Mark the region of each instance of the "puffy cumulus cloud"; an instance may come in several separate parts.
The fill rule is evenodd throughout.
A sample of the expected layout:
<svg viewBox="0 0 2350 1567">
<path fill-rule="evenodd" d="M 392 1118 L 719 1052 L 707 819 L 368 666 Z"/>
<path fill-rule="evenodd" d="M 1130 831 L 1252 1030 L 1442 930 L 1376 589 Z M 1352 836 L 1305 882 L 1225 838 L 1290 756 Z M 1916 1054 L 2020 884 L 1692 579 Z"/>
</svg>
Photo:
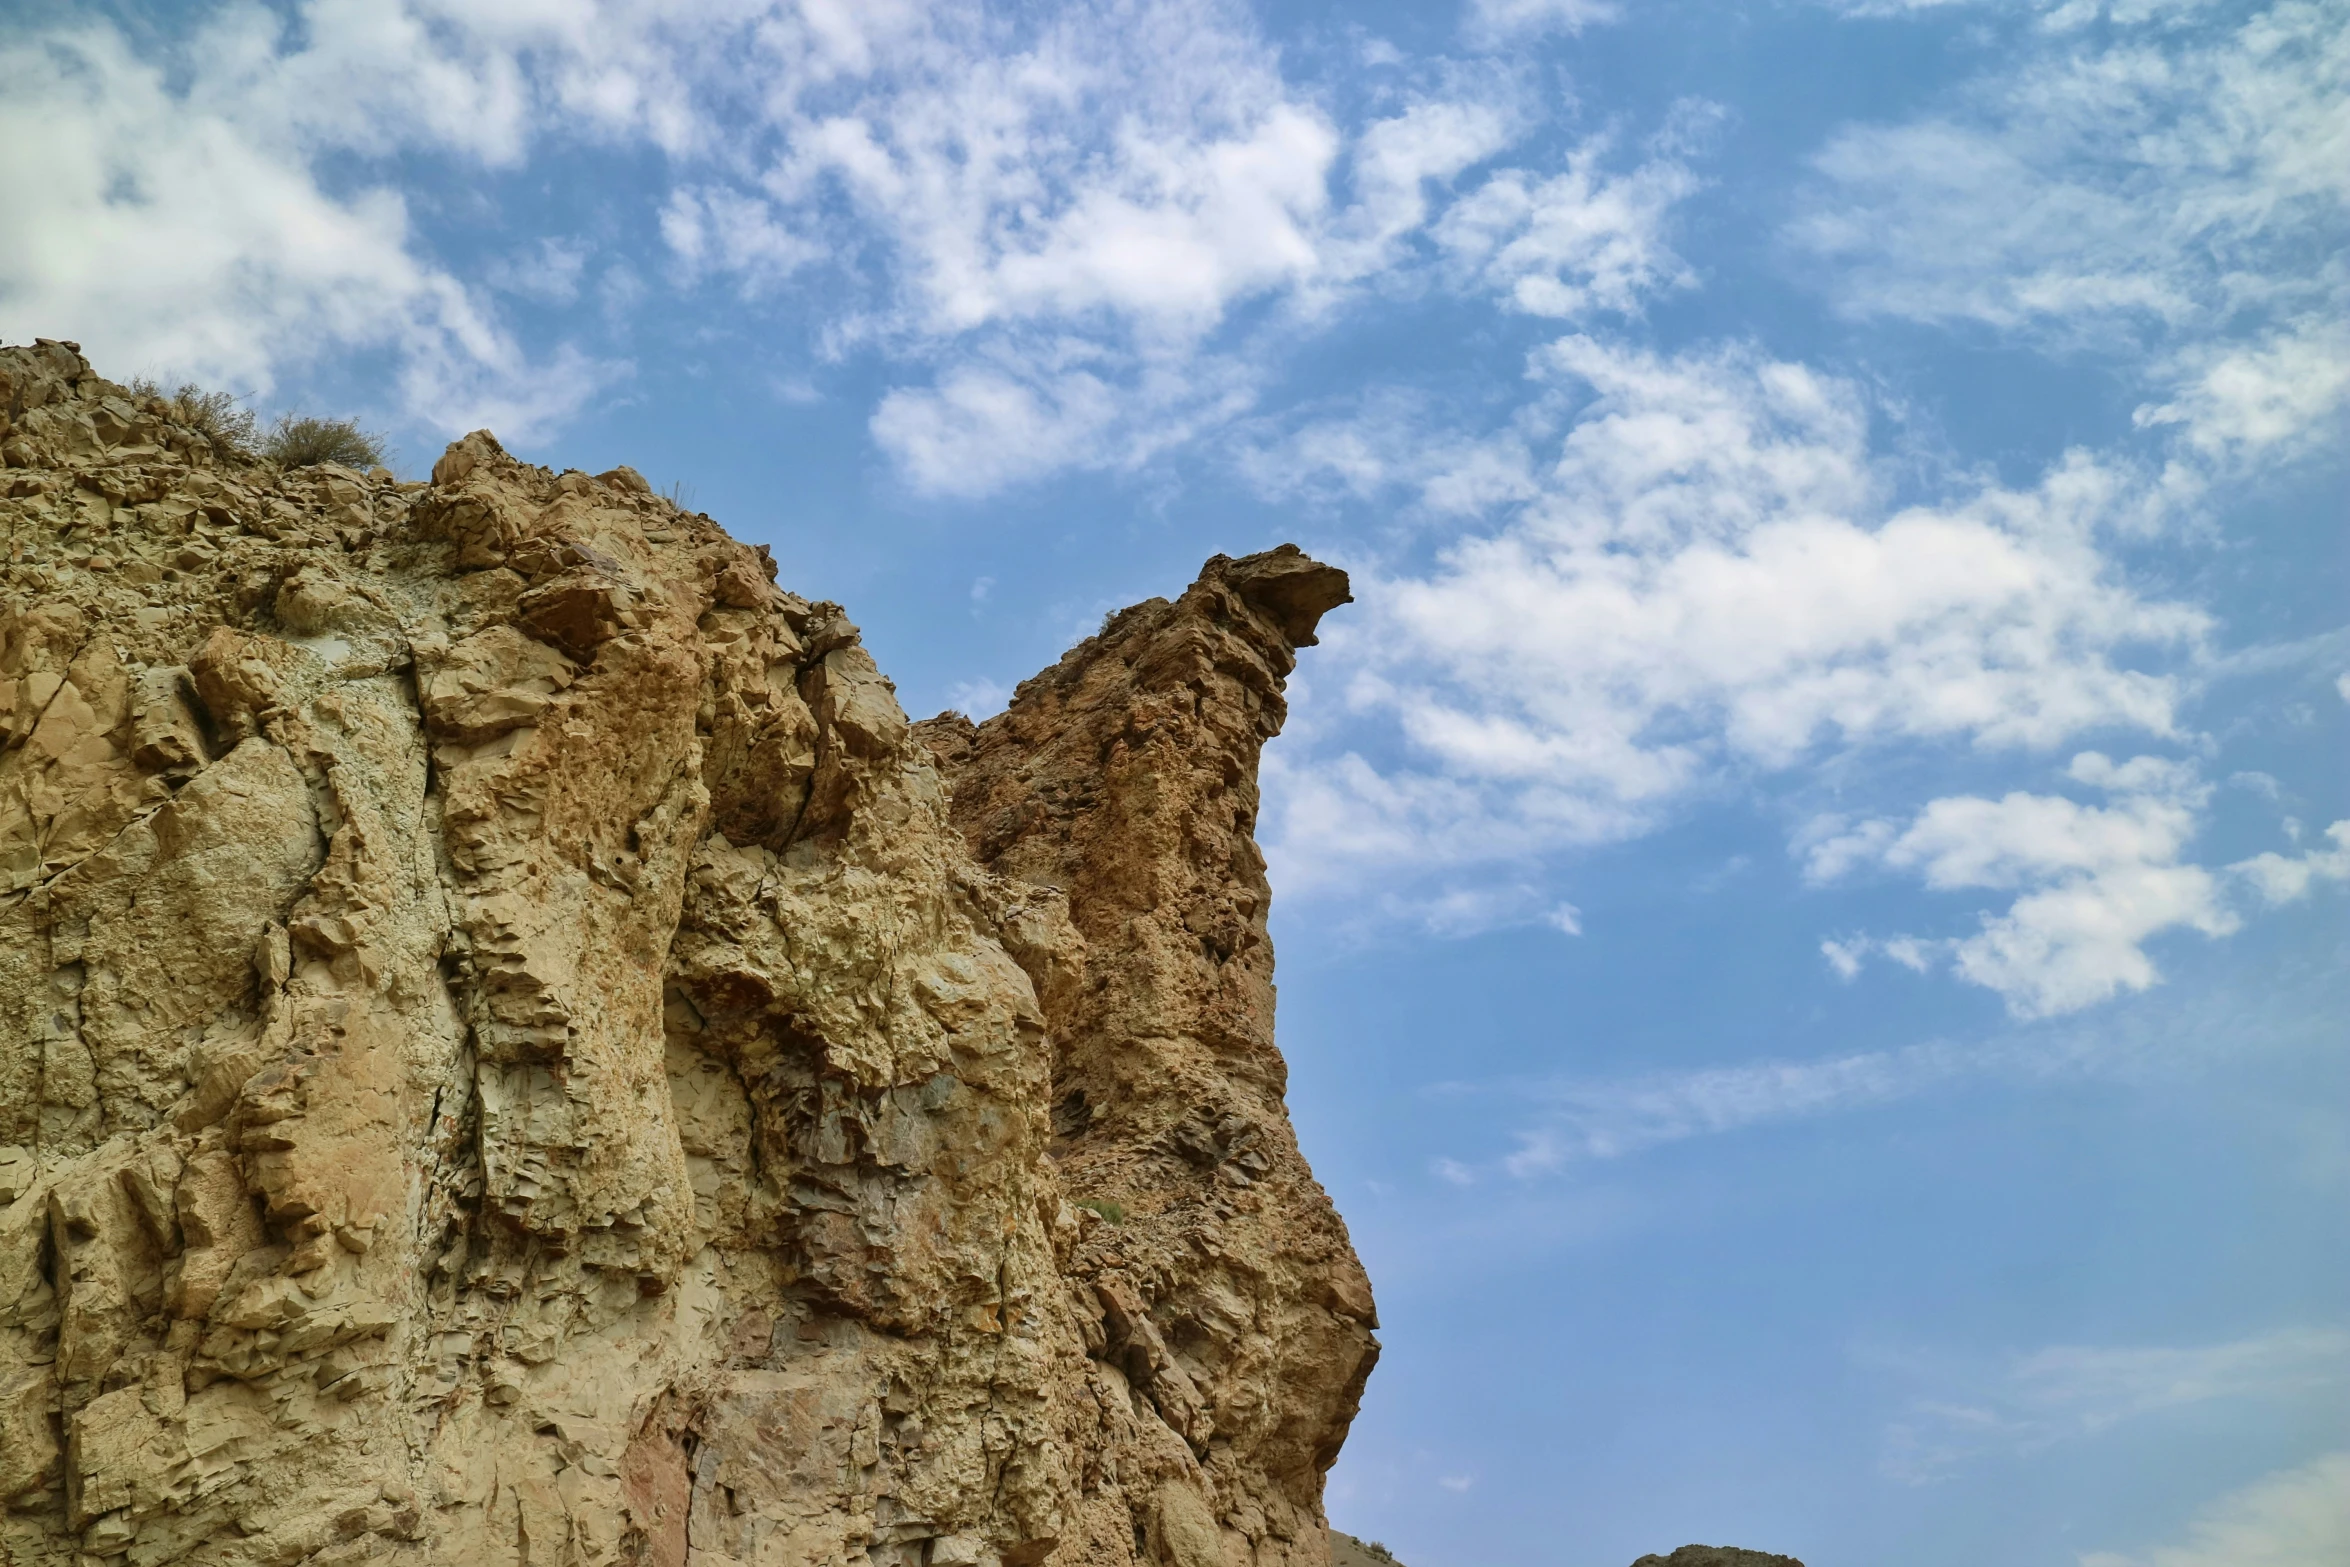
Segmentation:
<svg viewBox="0 0 2350 1567">
<path fill-rule="evenodd" d="M 2328 1567 L 2350 1558 L 2350 1508 L 2343 1504 L 2350 1491 L 2350 1452 L 2337 1452 L 2268 1476 L 2224 1496 L 2198 1511 L 2182 1538 L 2139 1555 L 2108 1552 L 2085 1553 L 2078 1558 L 2079 1567 Z"/>
<path fill-rule="evenodd" d="M 952 336 L 999 324 L 1104 316 L 1155 340 L 1188 340 L 1213 327 L 1233 300 L 1294 284 L 1313 273 L 1341 135 L 1324 114 L 1282 80 L 1276 58 L 1238 9 L 1208 0 L 1119 3 L 1061 6 L 1012 25 L 973 5 L 946 5 L 857 25 L 853 50 L 813 26 L 814 10 L 801 14 L 792 41 L 798 59 L 829 51 L 829 69 L 798 68 L 767 100 L 766 146 L 755 191 L 784 210 L 808 211 L 836 199 L 860 216 L 873 243 L 889 254 L 888 286 L 865 330 Z"/>
<path fill-rule="evenodd" d="M 2264 902 L 2272 906 L 2297 901 L 2309 895 L 2313 887 L 2322 882 L 2350 880 L 2350 819 L 2331 824 L 2324 835 L 2331 847 L 2319 847 L 2291 857 L 2270 851 L 2230 865 L 2229 870 L 2249 884 Z"/>
<path fill-rule="evenodd" d="M 664 154 L 670 182 L 650 229 L 677 287 L 718 284 L 753 302 L 783 292 L 824 353 L 877 352 L 907 371 L 876 408 L 872 431 L 917 488 L 974 493 L 1066 466 L 1122 466 L 1245 406 L 1257 359 L 1206 343 L 1243 303 L 1277 299 L 1290 323 L 1308 326 L 1362 280 L 1407 259 L 1439 187 L 1521 134 L 1528 117 L 1499 79 L 1387 102 L 1379 118 L 1345 127 L 1282 76 L 1277 55 L 1236 0 L 1091 0 L 1030 10 L 963 0 L 840 7 L 827 0 L 727 0 L 683 10 L 656 0 L 302 0 L 288 11 L 224 6 L 176 41 L 136 49 L 107 24 L 23 34 L 2 50 L 0 190 L 23 220 L 0 238 L 0 328 L 78 335 L 103 357 L 265 389 L 284 368 L 356 349 L 392 349 L 419 416 L 558 420 L 620 370 L 559 347 L 527 355 L 494 314 L 489 291 L 554 303 L 639 294 L 637 268 L 568 243 L 491 262 L 477 291 L 428 252 L 396 187 L 418 157 L 463 174 L 520 170 L 556 139 L 576 155 Z"/>
<path fill-rule="evenodd" d="M 690 282 L 710 273 L 730 277 L 746 297 L 754 297 L 788 280 L 795 272 L 826 257 L 828 249 L 807 229 L 788 226 L 769 205 L 722 184 L 700 188 L 684 185 L 672 188 L 659 216 L 659 231 L 682 279 Z"/>
<path fill-rule="evenodd" d="M 268 392 L 283 372 L 347 351 L 390 350 L 406 412 L 452 431 L 487 421 L 525 441 L 573 413 L 625 368 L 563 345 L 534 356 L 500 325 L 486 298 L 424 252 L 402 198 L 389 184 L 325 180 L 317 167 L 330 154 L 370 156 L 421 146 L 488 161 L 511 160 L 535 110 L 513 50 L 519 37 L 546 35 L 563 7 L 386 7 L 322 0 L 300 10 L 297 26 L 261 7 L 232 7 L 203 22 L 166 58 L 143 57 L 106 23 L 21 34 L 0 47 L 0 196 L 15 218 L 0 237 L 0 332 L 75 336 L 99 362 Z M 653 113 L 641 93 L 627 110 L 574 73 L 558 73 L 553 91 L 563 106 L 615 126 Z M 493 279 L 519 291 L 577 291 L 578 258 L 554 249 Z M 569 31 L 609 45 L 591 26 Z"/>
<path fill-rule="evenodd" d="M 2145 756 L 2120 764 L 2092 751 L 2074 758 L 2068 776 L 2114 797 L 2109 805 L 2086 805 L 2063 796 L 2014 791 L 1996 799 L 1959 795 L 1932 800 L 1909 821 L 1814 822 L 1799 841 L 1810 879 L 1827 882 L 1868 864 L 1914 875 L 1935 891 L 2016 890 L 2020 893 L 2002 913 L 1982 915 L 1980 929 L 1964 938 L 1831 941 L 1822 948 L 1832 968 L 1849 978 L 1872 950 L 1920 971 L 1945 957 L 1959 977 L 1997 991 L 2017 1016 L 2042 1017 L 2077 1010 L 2126 990 L 2145 990 L 2161 978 L 2145 944 L 2163 932 L 2184 928 L 2219 937 L 2238 927 L 2218 876 L 2183 859 L 2211 791 L 2186 764 Z"/>
<path fill-rule="evenodd" d="M 1430 187 L 1447 185 L 1461 172 L 1499 153 L 1516 139 L 1533 117 L 1517 104 L 1516 84 L 1506 77 L 1456 81 L 1452 87 L 1457 97 L 1434 97 L 1410 103 L 1399 113 L 1371 122 L 1357 138 L 1349 160 L 1348 178 L 1353 198 L 1334 225 L 1324 272 L 1343 283 L 1373 273 L 1395 261 L 1401 242 L 1424 226 L 1431 210 Z"/>
<path fill-rule="evenodd" d="M 2350 343 L 2338 325 L 2350 308 L 2350 273 L 2335 256 L 2350 204 L 2350 13 L 2320 0 L 2283 0 L 2247 15 L 2230 8 L 2068 4 L 2049 9 L 2016 46 L 2025 64 L 1985 77 L 1941 111 L 1900 123 L 1852 127 L 1833 137 L 1815 159 L 1819 182 L 1785 236 L 1828 280 L 1839 308 L 1853 314 L 1980 326 L 2050 347 L 2121 351 L 2159 396 L 2139 412 L 2142 424 L 2174 426 L 2194 458 L 2224 466 L 2323 443 L 2350 386 Z"/>
<path fill-rule="evenodd" d="M 2350 318 L 2329 313 L 2300 317 L 2246 342 L 2208 342 L 2179 350 L 2170 359 L 2168 401 L 2141 405 L 2132 416 L 2140 428 L 2177 428 L 2196 457 L 2224 470 L 2242 467 L 2255 454 L 2289 455 L 2330 447 L 2338 435 L 2336 414 L 2350 395 Z"/>
<path fill-rule="evenodd" d="M 1789 769 L 1830 748 L 1915 740 L 2040 749 L 2101 725 L 2173 733 L 2178 679 L 2131 666 L 2137 654 L 2195 650 L 2208 627 L 2200 611 L 2143 597 L 2118 578 L 2099 541 L 2137 514 L 2141 481 L 2076 453 L 2028 488 L 1979 487 L 1937 505 L 1894 505 L 1869 443 L 1869 408 L 1852 384 L 1739 347 L 1665 356 L 1577 335 L 1545 349 L 1536 366 L 1575 407 L 1558 434 L 1527 426 L 1502 437 L 1525 490 L 1497 529 L 1452 545 L 1423 573 L 1359 572 L 1359 611 L 1327 636 L 1354 671 L 1342 699 L 1353 721 L 1393 737 L 1388 751 L 1319 741 L 1324 760 L 1277 771 L 1276 847 L 1288 884 L 1300 888 L 1382 870 L 1524 855 L 1641 832 L 1672 805 L 1742 769 Z M 1416 482 L 1433 488 L 1450 473 L 1421 471 Z"/>
<path fill-rule="evenodd" d="M 2107 792 L 2111 804 L 2085 804 L 2065 796 L 2012 791 L 1997 799 L 1957 795 L 1932 800 L 1909 820 L 1820 818 L 1806 825 L 1795 843 L 1810 881 L 1824 884 L 1869 867 L 1908 873 L 1936 892 L 2019 891 L 2004 912 L 1981 914 L 1979 929 L 1967 937 L 1833 937 L 1820 948 L 1833 973 L 1848 980 L 1874 955 L 1921 973 L 1945 962 L 1963 979 L 1996 990 L 2019 1017 L 2044 1017 L 2078 1010 L 2122 992 L 2148 989 L 2162 977 L 2146 944 L 2174 929 L 2221 937 L 2239 928 L 2242 893 L 2270 906 L 2299 900 L 2321 882 L 2350 880 L 2350 821 L 2327 828 L 2327 843 L 2294 856 L 2267 852 L 2214 871 L 2185 858 L 2212 792 L 2191 764 L 2146 755 L 2118 764 L 2099 752 L 2076 755 L 2067 773 L 2072 782 Z"/>
<path fill-rule="evenodd" d="M 335 199 L 321 189 L 297 158 L 223 116 L 193 113 L 157 68 L 134 58 L 112 30 L 94 28 L 0 50 L 0 183 L 13 218 L 0 233 L 0 308 L 11 335 L 75 334 L 104 362 L 146 364 L 264 386 L 281 355 L 339 342 L 379 340 L 419 321 L 472 327 L 461 288 L 408 253 L 408 218 L 400 197 L 383 189 Z"/>
<path fill-rule="evenodd" d="M 1941 1479 L 1968 1463 L 1994 1455 L 2027 1456 L 2163 1412 L 2224 1400 L 2288 1400 L 2327 1396 L 2350 1375 L 2350 1334 L 2334 1328 L 2294 1327 L 2215 1344 L 2138 1346 L 2058 1345 L 2011 1356 L 2003 1367 L 1961 1371 L 1910 1364 L 1898 1368 L 1946 1384 L 1935 1396 L 1918 1398 L 1888 1432 L 1883 1467 L 1891 1477 L 1919 1484 Z M 2214 1557 L 2235 1567 L 2271 1557 Z"/>
<path fill-rule="evenodd" d="M 491 167 L 520 166 L 549 130 L 614 145 L 645 141 L 675 156 L 708 149 L 720 136 L 719 100 L 710 87 L 777 16 L 775 0 L 708 0 L 687 10 L 651 0 L 301 0 L 286 23 L 257 7 L 228 6 L 198 35 L 190 55 L 199 72 L 190 98 L 274 123 L 308 143 L 373 154 L 423 147 L 447 151 Z"/>
<path fill-rule="evenodd" d="M 958 355 L 928 386 L 894 388 L 883 396 L 870 421 L 874 435 L 913 487 L 932 494 L 978 496 L 1067 469 L 1129 469 L 1245 409 L 1255 393 L 1250 366 L 1229 356 L 1204 355 L 1136 365 L 1097 343 L 1066 339 L 1048 344 L 1025 340 Z"/>
<path fill-rule="evenodd" d="M 917 489 L 975 495 L 1066 467 L 1124 468 L 1246 409 L 1262 376 L 1261 353 L 1212 342 L 1242 305 L 1270 301 L 1287 327 L 1310 326 L 1361 281 L 1399 264 L 1430 216 L 1432 190 L 1509 143 L 1524 127 L 1507 91 L 1416 98 L 1365 124 L 1343 128 L 1280 74 L 1277 57 L 1239 8 L 1204 0 L 1069 5 L 1009 27 L 973 7 L 941 7 L 874 37 L 834 71 L 769 98 L 768 151 L 740 199 L 768 206 L 781 230 L 806 234 L 840 211 L 854 214 L 859 247 L 886 260 L 873 289 L 835 313 L 832 350 L 872 343 L 935 372 L 884 396 L 872 432 Z"/>
<path fill-rule="evenodd" d="M 1606 166 L 1614 138 L 1603 135 L 1587 139 L 1568 153 L 1565 170 L 1546 178 L 1517 167 L 1499 170 L 1447 209 L 1433 234 L 1458 274 L 1501 295 L 1515 310 L 1546 317 L 1577 319 L 1597 312 L 1636 313 L 1645 297 L 1665 289 L 1693 284 L 1694 276 L 1669 245 L 1664 232 L 1672 209 L 1699 189 L 1702 182 L 1677 150 L 1658 150 L 1634 168 L 1610 171 Z"/>
</svg>

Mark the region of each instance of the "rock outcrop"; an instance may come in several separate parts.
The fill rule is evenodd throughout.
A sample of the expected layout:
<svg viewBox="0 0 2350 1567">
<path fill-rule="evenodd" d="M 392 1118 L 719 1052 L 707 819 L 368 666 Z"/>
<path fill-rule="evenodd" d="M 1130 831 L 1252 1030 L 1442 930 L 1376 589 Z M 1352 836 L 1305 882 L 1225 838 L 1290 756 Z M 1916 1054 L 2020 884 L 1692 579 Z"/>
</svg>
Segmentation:
<svg viewBox="0 0 2350 1567">
<path fill-rule="evenodd" d="M 631 470 L 557 474 L 513 460 L 484 432 L 449 448 L 426 485 L 328 467 L 283 472 L 243 462 L 48 341 L 0 362 L 0 1559 L 22 1564 L 406 1562 L 814 1567 L 1324 1567 L 1321 1489 L 1377 1352 L 1370 1288 L 1285 1116 L 1255 820 L 1257 752 L 1282 723 L 1282 682 L 1346 579 L 1290 550 L 1210 564 L 1190 591 L 1122 613 L 986 724 L 908 721 L 841 608 L 778 589 L 774 561 L 654 495 Z"/>
</svg>

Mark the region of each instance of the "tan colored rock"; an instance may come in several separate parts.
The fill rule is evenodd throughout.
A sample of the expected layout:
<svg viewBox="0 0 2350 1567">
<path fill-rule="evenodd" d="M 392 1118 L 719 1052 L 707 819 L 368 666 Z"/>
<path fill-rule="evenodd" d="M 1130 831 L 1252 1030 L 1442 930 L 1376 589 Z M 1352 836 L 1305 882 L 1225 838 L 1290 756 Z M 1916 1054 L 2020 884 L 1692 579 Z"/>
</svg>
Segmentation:
<svg viewBox="0 0 2350 1567">
<path fill-rule="evenodd" d="M 1019 690 L 1008 711 L 974 730 L 951 718 L 924 727 L 954 786 L 954 816 L 980 864 L 1018 883 L 1058 890 L 1086 950 L 1082 984 L 1042 984 L 1053 1045 L 1054 1160 L 1071 1200 L 1089 1205 L 1063 1260 L 1064 1272 L 1099 1310 L 1081 1329 L 1100 1346 L 1094 1406 L 1103 1414 L 1068 1434 L 1070 1447 L 1099 1456 L 1101 1484 L 1089 1487 L 1079 1539 L 1104 1554 L 1135 1519 L 1151 1519 L 1153 1549 L 1175 1562 L 1318 1563 L 1326 1558 L 1320 1492 L 1377 1354 L 1371 1293 L 1335 1213 L 1298 1152 L 1282 1102 L 1286 1072 L 1275 1045 L 1265 865 L 1253 842 L 1258 752 L 1286 716 L 1281 687 L 1321 614 L 1348 599 L 1345 575 L 1287 548 L 1237 562 L 1218 556 L 1180 600 L 1137 605 Z"/>
<path fill-rule="evenodd" d="M 1321 1487 L 1376 1353 L 1369 1288 L 1283 1110 L 1253 778 L 1295 653 L 1346 583 L 1293 551 L 1212 563 L 1183 598 L 1128 610 L 990 721 L 910 723 L 843 612 L 776 588 L 772 560 L 659 499 L 633 470 L 555 474 L 514 461 L 484 432 L 450 447 L 427 486 L 344 470 L 247 466 L 87 367 L 70 344 L 0 352 L 0 1558 L 13 1563 L 532 1563 L 870 1567 L 1324 1567 Z"/>
</svg>

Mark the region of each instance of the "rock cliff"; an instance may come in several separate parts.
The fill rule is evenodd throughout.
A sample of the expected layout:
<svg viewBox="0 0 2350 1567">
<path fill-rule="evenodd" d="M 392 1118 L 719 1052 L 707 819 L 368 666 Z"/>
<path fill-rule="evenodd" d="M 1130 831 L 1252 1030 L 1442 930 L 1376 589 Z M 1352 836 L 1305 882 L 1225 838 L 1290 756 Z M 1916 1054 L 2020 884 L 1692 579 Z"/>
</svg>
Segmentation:
<svg viewBox="0 0 2350 1567">
<path fill-rule="evenodd" d="M 247 462 L 48 341 L 0 361 L 0 1557 L 12 1563 L 626 1563 L 803 1567 L 1325 1567 L 1321 1490 L 1376 1354 L 1371 1291 L 1283 1111 L 1254 779 L 1296 654 L 1347 583 L 1291 549 L 1212 562 L 1183 596 L 1126 610 L 982 726 L 951 716 L 912 726 L 842 610 L 777 588 L 774 561 L 655 496 L 632 470 L 557 474 L 513 460 L 484 432 L 450 447 L 426 485 L 328 467 L 281 471 Z"/>
</svg>

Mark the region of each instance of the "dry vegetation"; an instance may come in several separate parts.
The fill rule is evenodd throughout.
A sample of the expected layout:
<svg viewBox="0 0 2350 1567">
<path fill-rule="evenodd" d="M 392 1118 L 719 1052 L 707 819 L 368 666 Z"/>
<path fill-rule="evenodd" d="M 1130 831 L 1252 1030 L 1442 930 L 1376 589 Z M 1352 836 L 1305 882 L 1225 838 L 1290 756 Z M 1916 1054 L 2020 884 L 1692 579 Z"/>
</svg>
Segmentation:
<svg viewBox="0 0 2350 1567">
<path fill-rule="evenodd" d="M 216 448 L 232 456 L 269 463 L 283 470 L 331 463 L 363 471 L 387 464 L 388 448 L 381 435 L 367 430 L 354 418 L 326 418 L 286 413 L 265 431 L 259 428 L 256 416 L 232 394 L 185 383 L 168 392 L 151 379 L 131 383 L 135 394 L 162 404 L 165 415 L 175 422 L 206 437 Z"/>
</svg>

